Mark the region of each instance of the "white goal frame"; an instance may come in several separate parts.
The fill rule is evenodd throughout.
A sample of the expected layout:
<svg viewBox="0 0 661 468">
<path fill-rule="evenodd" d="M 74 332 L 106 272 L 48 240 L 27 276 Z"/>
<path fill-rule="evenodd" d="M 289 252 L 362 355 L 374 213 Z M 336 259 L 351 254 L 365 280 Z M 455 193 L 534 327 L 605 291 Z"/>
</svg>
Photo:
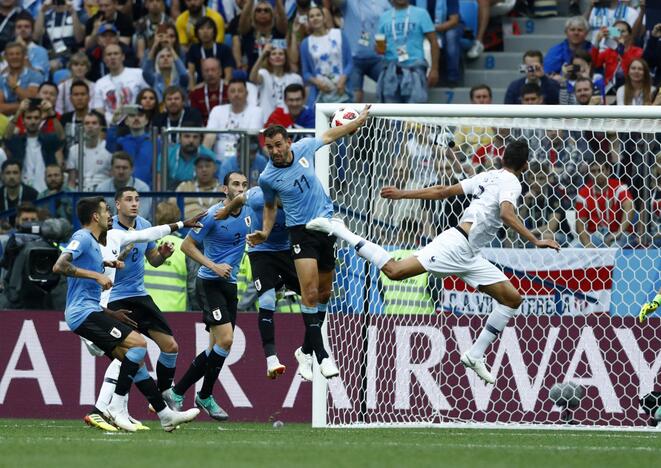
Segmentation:
<svg viewBox="0 0 661 468">
<path fill-rule="evenodd" d="M 581 119 L 588 129 L 590 119 L 628 119 L 628 131 L 650 132 L 647 130 L 636 130 L 636 122 L 640 122 L 643 127 L 657 126 L 661 134 L 661 106 L 605 106 L 521 105 L 420 104 L 419 104 L 372 104 L 369 116 L 376 117 L 400 118 L 422 122 L 429 118 L 505 119 L 545 119 L 558 119 L 562 121 Z M 572 425 L 520 424 L 468 422 L 464 423 L 409 423 L 387 424 L 391 427 L 437 427 L 507 429 L 571 429 L 641 431 L 659 431 L 653 427 L 623 427 Z M 312 427 L 317 428 L 329 427 L 327 420 L 328 382 L 321 374 L 315 360 L 314 365 L 314 379 L 312 385 Z M 359 111 L 363 108 L 364 104 L 316 104 L 315 136 L 319 137 L 330 128 L 330 120 L 335 111 L 348 105 Z M 330 146 L 327 145 L 318 150 L 315 156 L 315 170 L 327 193 L 330 193 Z M 342 427 L 362 428 L 375 426 L 371 424 L 353 424 Z M 324 340 L 328 347 L 327 334 L 327 323 L 323 327 Z M 613 132 L 618 130 L 617 122 L 614 122 Z"/>
</svg>

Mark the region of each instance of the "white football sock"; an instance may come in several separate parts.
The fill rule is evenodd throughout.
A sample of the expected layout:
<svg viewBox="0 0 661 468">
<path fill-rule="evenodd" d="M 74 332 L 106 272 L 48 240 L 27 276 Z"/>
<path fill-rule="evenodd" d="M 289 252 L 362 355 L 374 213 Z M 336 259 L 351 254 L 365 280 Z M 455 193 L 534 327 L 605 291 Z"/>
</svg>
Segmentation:
<svg viewBox="0 0 661 468">
<path fill-rule="evenodd" d="M 385 264 L 392 259 L 389 253 L 385 249 L 369 241 L 363 239 L 355 246 L 357 254 L 375 265 L 379 270 L 382 269 Z"/>
<path fill-rule="evenodd" d="M 266 358 L 267 362 L 267 369 L 273 367 L 274 367 L 280 363 L 278 359 L 277 355 L 271 355 Z"/>
<path fill-rule="evenodd" d="M 513 317 L 518 309 L 515 309 L 496 303 L 493 310 L 488 317 L 486 324 L 475 342 L 468 353 L 472 358 L 477 359 L 482 358 L 487 348 L 497 337 L 503 330 L 512 317 Z"/>
<path fill-rule="evenodd" d="M 337 224 L 333 224 L 333 235 L 347 242 L 353 247 L 354 247 L 360 242 L 365 240 L 358 235 L 349 230 L 346 226 L 338 226 Z"/>
<path fill-rule="evenodd" d="M 112 398 L 116 385 L 120 370 L 121 364 L 120 360 L 114 359 L 107 367 L 95 406 L 99 410 L 104 414 Z"/>
</svg>

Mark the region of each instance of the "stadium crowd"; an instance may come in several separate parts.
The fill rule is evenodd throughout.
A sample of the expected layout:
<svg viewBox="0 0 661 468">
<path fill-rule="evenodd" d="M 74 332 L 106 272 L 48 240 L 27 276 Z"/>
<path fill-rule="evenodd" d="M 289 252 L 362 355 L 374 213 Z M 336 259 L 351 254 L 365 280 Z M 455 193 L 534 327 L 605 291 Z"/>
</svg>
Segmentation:
<svg viewBox="0 0 661 468">
<path fill-rule="evenodd" d="M 491 14 L 497 0 L 475 0 L 260 0 L 0 0 L 0 133 L 2 248 L 19 225 L 58 216 L 72 220 L 72 198 L 60 197 L 55 203 L 39 204 L 38 200 L 64 191 L 113 192 L 122 187 L 219 194 L 225 174 L 239 169 L 242 148 L 249 149 L 249 185 L 253 187 L 268 162 L 257 140 L 242 147 L 237 133 L 168 133 L 167 153 L 162 155 L 164 136 L 154 137 L 165 128 L 204 127 L 214 131 L 254 130 L 277 124 L 290 128 L 314 129 L 314 103 L 376 102 L 401 103 L 433 102 L 429 92 L 436 86 L 455 88 L 463 85 L 462 65 L 484 53 L 489 22 L 499 23 Z M 661 150 L 653 135 L 526 129 L 486 128 L 452 129 L 454 145 L 451 151 L 429 138 L 434 126 L 406 124 L 402 164 L 393 168 L 398 184 L 429 185 L 441 181 L 448 184 L 499 165 L 506 141 L 523 135 L 530 143 L 533 157 L 525 179 L 521 215 L 536 235 L 554 237 L 564 246 L 661 247 Z M 565 21 L 565 40 L 543 52 L 534 48 L 522 54 L 521 77 L 506 87 L 505 104 L 661 105 L 661 24 L 646 24 L 646 0 L 616 1 L 571 2 L 572 16 Z M 187 218 L 219 202 L 219 197 L 186 197 L 181 214 L 174 199 L 152 205 L 152 199 L 142 198 L 139 214 L 157 224 Z M 434 236 L 461 212 L 461 202 L 439 208 L 429 203 L 421 207 L 428 221 L 415 228 Z M 555 0 L 519 1 L 509 15 L 555 16 Z M 472 104 L 492 104 L 492 88 L 486 83 L 469 89 Z M 192 283 L 196 266 L 180 257 L 175 281 Z M 175 301 L 182 311 L 195 307 L 190 286 L 186 300 Z M 476 18 L 461 17 L 465 3 L 474 4 Z M 498 245 L 523 247 L 503 232 Z M 159 177 L 161 164 L 167 164 L 168 180 L 163 186 Z M 375 90 L 366 90 L 365 76 L 376 82 Z M 426 159 L 427 172 L 418 170 Z"/>
</svg>

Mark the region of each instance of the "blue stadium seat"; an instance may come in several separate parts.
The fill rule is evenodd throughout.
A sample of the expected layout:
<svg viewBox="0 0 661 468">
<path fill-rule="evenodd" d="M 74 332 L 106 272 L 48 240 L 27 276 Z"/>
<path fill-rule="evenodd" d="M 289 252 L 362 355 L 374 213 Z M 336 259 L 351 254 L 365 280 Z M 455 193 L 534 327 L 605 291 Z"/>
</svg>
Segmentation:
<svg viewBox="0 0 661 468">
<path fill-rule="evenodd" d="M 474 37 L 476 36 L 478 28 L 478 4 L 477 0 L 459 0 L 459 6 L 460 18 L 465 27 L 465 31 L 471 31 Z M 463 49 L 469 49 L 473 43 L 471 39 L 461 38 L 461 45 Z"/>
</svg>

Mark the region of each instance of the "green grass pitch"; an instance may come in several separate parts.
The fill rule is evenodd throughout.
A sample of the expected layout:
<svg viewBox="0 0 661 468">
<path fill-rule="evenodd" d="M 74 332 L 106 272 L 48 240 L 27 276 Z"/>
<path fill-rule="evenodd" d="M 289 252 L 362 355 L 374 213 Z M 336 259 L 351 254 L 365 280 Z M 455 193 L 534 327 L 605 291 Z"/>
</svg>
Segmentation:
<svg viewBox="0 0 661 468">
<path fill-rule="evenodd" d="M 194 422 L 171 434 L 162 432 L 155 421 L 147 422 L 153 430 L 134 434 L 122 433 L 107 433 L 87 427 L 80 421 L 16 420 L 0 420 L 0 467 L 134 467 L 193 468 L 205 466 L 240 467 L 387 467 L 440 466 L 463 467 L 600 467 L 615 466 L 619 468 L 661 466 L 661 433 L 612 431 L 487 430 L 473 429 L 313 429 L 308 425 L 288 424 L 274 429 L 270 423 L 228 423 Z"/>
</svg>

